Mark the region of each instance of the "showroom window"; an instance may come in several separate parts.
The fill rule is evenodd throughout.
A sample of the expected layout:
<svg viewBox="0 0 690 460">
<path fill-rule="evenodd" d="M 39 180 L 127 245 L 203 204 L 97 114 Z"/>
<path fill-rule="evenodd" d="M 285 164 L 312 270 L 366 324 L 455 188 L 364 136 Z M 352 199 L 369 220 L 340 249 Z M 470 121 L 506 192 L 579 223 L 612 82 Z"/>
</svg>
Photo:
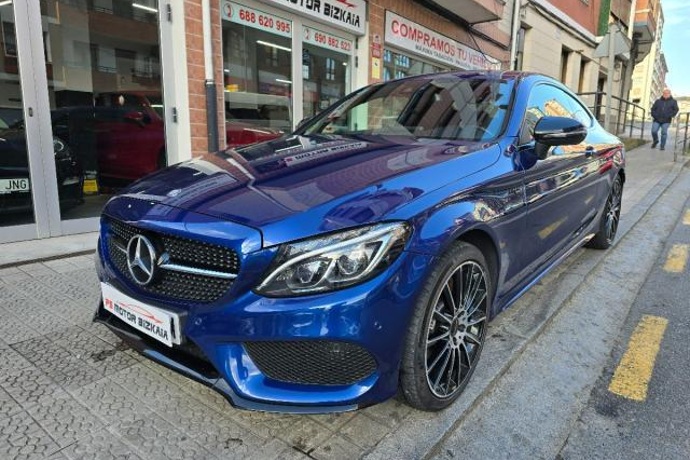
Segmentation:
<svg viewBox="0 0 690 460">
<path fill-rule="evenodd" d="M 17 44 L 15 30 L 15 19 L 11 4 L 0 3 L 0 164 L 0 227 L 15 225 L 30 224 L 35 222 L 32 186 L 29 174 L 29 161 L 27 147 L 27 135 L 24 125 L 22 104 L 22 91 L 17 54 Z"/>
<path fill-rule="evenodd" d="M 223 9 L 223 48 L 226 130 L 228 147 L 239 146 L 278 136 L 292 127 L 291 104 L 293 91 L 292 64 L 292 33 L 293 25 L 290 20 L 252 8 L 231 2 L 225 2 L 231 7 Z"/>
<path fill-rule="evenodd" d="M 304 84 L 303 95 L 303 118 L 309 118 L 337 101 L 350 91 L 350 59 L 353 48 L 353 41 L 310 27 L 303 27 L 303 48 L 302 57 Z"/>
<path fill-rule="evenodd" d="M 41 9 L 53 137 L 65 144 L 65 160 L 56 164 L 62 220 L 98 216 L 103 205 L 114 191 L 166 165 L 164 118 L 162 112 L 154 110 L 152 100 L 162 105 L 162 91 L 157 0 L 120 1 L 114 0 L 86 1 L 64 0 L 41 1 Z M 80 172 L 80 178 L 70 174 L 70 160 Z"/>
<path fill-rule="evenodd" d="M 45 116 L 51 127 L 53 165 L 47 171 L 56 177 L 60 220 L 65 221 L 99 216 L 105 202 L 120 188 L 158 169 L 165 164 L 165 132 L 162 114 L 153 110 L 151 100 L 162 106 L 162 86 L 160 64 L 157 0 L 124 1 L 46 0 L 40 2 L 40 19 L 34 32 L 42 39 L 45 70 L 38 68 L 43 62 L 35 57 L 33 73 L 45 71 L 50 112 Z M 0 123 L 0 135 L 5 126 L 16 128 L 15 137 L 24 137 L 25 123 L 22 107 L 23 97 L 17 65 L 17 44 L 11 4 L 5 2 L 0 10 L 3 42 L 0 60 L 0 117 L 10 123 Z M 38 185 L 31 183 L 28 172 L 29 158 L 41 154 L 38 150 L 29 153 L 29 143 L 23 139 L 16 144 L 17 167 L 22 170 L 22 175 L 10 174 L 11 179 L 26 178 L 21 189 L 14 180 L 12 193 L 0 194 L 0 214 L 12 214 L 2 222 L 16 225 L 34 222 L 30 191 Z M 114 110 L 102 107 L 99 101 L 108 98 L 116 101 L 136 99 L 137 103 Z M 122 11 L 117 5 L 126 5 L 126 11 Z M 24 91 L 36 91 L 33 87 Z"/>
</svg>

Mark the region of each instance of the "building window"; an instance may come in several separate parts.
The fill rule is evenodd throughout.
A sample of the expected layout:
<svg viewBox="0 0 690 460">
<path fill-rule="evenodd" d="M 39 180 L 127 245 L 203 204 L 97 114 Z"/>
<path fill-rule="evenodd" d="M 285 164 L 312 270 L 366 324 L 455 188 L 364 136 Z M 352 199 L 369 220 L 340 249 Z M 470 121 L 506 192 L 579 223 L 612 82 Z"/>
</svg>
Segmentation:
<svg viewBox="0 0 690 460">
<path fill-rule="evenodd" d="M 581 58 L 580 65 L 580 71 L 578 83 L 578 92 L 581 93 L 586 91 L 586 77 L 590 61 L 584 58 Z"/>
<path fill-rule="evenodd" d="M 567 79 L 568 71 L 568 62 L 572 51 L 564 47 L 562 48 L 561 59 L 560 81 L 565 84 Z"/>
<path fill-rule="evenodd" d="M 2 39 L 4 52 L 5 56 L 10 57 L 17 57 L 17 47 L 15 31 L 14 23 L 7 21 L 2 21 L 1 25 L 2 27 Z"/>
<path fill-rule="evenodd" d="M 325 73 L 326 80 L 335 80 L 335 60 L 332 58 L 328 57 L 325 59 L 326 69 L 326 75 Z"/>
</svg>

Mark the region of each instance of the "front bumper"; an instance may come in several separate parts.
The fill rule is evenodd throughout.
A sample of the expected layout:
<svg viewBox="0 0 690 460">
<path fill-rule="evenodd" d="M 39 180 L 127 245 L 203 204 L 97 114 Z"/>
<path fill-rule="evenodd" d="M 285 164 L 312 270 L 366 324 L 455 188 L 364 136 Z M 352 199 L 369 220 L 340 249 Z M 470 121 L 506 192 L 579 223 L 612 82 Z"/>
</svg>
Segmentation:
<svg viewBox="0 0 690 460">
<path fill-rule="evenodd" d="M 210 387 L 224 396 L 233 406 L 253 410 L 304 413 L 338 412 L 352 410 L 384 401 L 397 393 L 399 364 L 404 340 L 418 285 L 431 261 L 429 256 L 404 253 L 388 270 L 364 284 L 328 294 L 291 299 L 267 299 L 249 291 L 229 300 L 223 299 L 217 303 L 184 309 L 183 345 L 170 348 L 132 328 L 99 305 L 94 320 L 105 325 L 141 354 L 171 369 Z M 298 383 L 272 378 L 257 365 L 248 351 L 248 344 L 279 342 L 313 343 L 317 341 L 349 344 L 364 349 L 373 359 L 376 365 L 372 373 L 356 381 L 343 384 Z M 139 297 L 99 258 L 97 268 L 100 279 L 134 298 Z M 142 302 L 180 312 L 180 306 L 142 298 Z"/>
<path fill-rule="evenodd" d="M 236 392 L 220 374 L 211 363 L 202 358 L 194 357 L 187 353 L 167 347 L 131 328 L 104 309 L 101 301 L 94 317 L 94 322 L 100 323 L 106 326 L 121 339 L 142 355 L 168 368 L 211 388 L 221 394 L 235 407 L 252 410 L 271 412 L 310 413 L 339 412 L 358 409 L 360 405 L 308 406 L 288 405 L 275 402 L 263 402 L 244 397 Z"/>
</svg>

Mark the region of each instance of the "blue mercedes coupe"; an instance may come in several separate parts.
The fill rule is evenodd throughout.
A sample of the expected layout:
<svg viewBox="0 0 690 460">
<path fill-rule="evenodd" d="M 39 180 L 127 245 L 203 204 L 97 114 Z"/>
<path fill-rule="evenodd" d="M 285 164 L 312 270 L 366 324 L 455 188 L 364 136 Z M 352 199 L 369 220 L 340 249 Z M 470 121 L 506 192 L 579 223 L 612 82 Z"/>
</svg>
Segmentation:
<svg viewBox="0 0 690 460">
<path fill-rule="evenodd" d="M 477 365 L 487 334 L 487 323 L 580 245 L 606 250 L 616 237 L 625 175 L 623 143 L 603 129 L 585 105 L 563 85 L 545 76 L 512 72 L 457 72 L 414 77 L 373 85 L 358 90 L 279 139 L 211 154 L 169 167 L 135 183 L 108 202 L 102 214 L 97 266 L 103 294 L 94 320 L 104 324 L 143 355 L 221 392 L 235 407 L 271 411 L 308 412 L 346 411 L 382 402 L 399 392 L 412 407 L 433 411 L 445 408 L 461 395 Z"/>
</svg>

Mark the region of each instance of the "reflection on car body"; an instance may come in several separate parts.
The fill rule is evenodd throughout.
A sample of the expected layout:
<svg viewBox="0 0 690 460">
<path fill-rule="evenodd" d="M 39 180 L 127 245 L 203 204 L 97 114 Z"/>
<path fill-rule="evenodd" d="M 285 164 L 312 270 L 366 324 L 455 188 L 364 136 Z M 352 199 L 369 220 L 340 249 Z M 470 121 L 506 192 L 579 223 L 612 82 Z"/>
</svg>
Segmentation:
<svg viewBox="0 0 690 460">
<path fill-rule="evenodd" d="M 458 72 L 407 78 L 363 88 L 306 122 L 291 135 L 182 163 L 139 180 L 108 203 L 102 217 L 97 266 L 104 296 L 95 316 L 144 355 L 216 389 L 235 406 L 262 410 L 314 412 L 349 410 L 381 402 L 400 391 L 410 405 L 426 410 L 442 410 L 459 397 L 475 369 L 486 338 L 487 322 L 516 300 L 545 273 L 582 244 L 607 249 L 615 238 L 625 177 L 623 144 L 604 130 L 569 89 L 544 76 L 511 72 Z M 122 299 L 159 310 L 173 320 L 165 331 L 180 342 L 163 343 L 135 322 L 125 323 L 102 305 Z"/>
</svg>

